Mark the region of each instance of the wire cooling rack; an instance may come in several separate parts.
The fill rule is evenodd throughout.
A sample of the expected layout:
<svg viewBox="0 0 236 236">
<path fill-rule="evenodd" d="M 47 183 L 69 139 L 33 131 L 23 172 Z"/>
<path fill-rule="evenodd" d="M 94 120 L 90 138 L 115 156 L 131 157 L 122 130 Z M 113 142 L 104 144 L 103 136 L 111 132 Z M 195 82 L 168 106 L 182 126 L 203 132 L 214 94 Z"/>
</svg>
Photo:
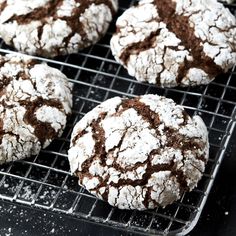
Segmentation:
<svg viewBox="0 0 236 236">
<path fill-rule="evenodd" d="M 51 66 L 59 69 L 69 77 L 74 86 L 74 100 L 73 113 L 61 138 L 56 139 L 47 149 L 41 151 L 39 155 L 26 160 L 0 166 L 0 199 L 47 210 L 69 215 L 73 217 L 80 218 L 106 226 L 117 227 L 133 233 L 168 235 L 183 235 L 188 233 L 197 223 L 214 181 L 236 122 L 236 73 L 235 68 L 229 73 L 221 76 L 207 86 L 201 86 L 194 88 L 173 88 L 167 89 L 159 88 L 153 85 L 138 82 L 128 75 L 125 69 L 115 62 L 109 47 L 110 36 L 115 29 L 114 22 L 107 34 L 98 44 L 79 53 L 51 60 L 37 57 L 38 60 L 45 61 Z M 178 103 L 184 106 L 190 115 L 197 114 L 201 115 L 209 130 L 210 150 L 210 158 L 202 179 L 199 183 L 197 188 L 190 193 L 184 194 L 181 199 L 164 209 L 160 208 L 143 212 L 127 210 L 121 210 L 112 207 L 91 195 L 84 189 L 78 186 L 76 178 L 70 175 L 67 154 L 71 132 L 74 125 L 86 113 L 101 102 L 115 96 L 132 97 L 149 93 L 159 94 L 173 99 Z M 132 3 L 128 1 L 120 1 L 119 15 Z M 0 46 L 0 52 L 4 54 L 13 51 L 1 41 Z M 236 6 L 227 4 L 231 11 L 235 14 Z"/>
</svg>

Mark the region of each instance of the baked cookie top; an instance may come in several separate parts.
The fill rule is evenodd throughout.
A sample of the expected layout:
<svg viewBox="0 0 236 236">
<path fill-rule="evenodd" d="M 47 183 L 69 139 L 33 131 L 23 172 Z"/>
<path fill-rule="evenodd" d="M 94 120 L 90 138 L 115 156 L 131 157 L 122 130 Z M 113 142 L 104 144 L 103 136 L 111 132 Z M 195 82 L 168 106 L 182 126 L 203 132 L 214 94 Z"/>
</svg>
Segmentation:
<svg viewBox="0 0 236 236">
<path fill-rule="evenodd" d="M 0 0 L 0 35 L 7 44 L 13 46 L 20 51 L 29 54 L 35 54 L 47 57 L 53 57 L 66 54 L 75 53 L 79 50 L 89 46 L 95 43 L 105 34 L 113 15 L 116 11 L 118 6 L 117 0 L 88 0 L 84 1 L 80 0 L 42 0 L 38 1 L 26 0 Z"/>
<path fill-rule="evenodd" d="M 126 67 L 130 75 L 135 76 L 137 80 L 169 87 L 178 86 L 192 86 L 209 83 L 219 74 L 227 71 L 233 66 L 236 61 L 236 20 L 229 10 L 215 0 L 140 0 L 138 4 L 128 9 L 117 19 L 117 31 L 111 39 L 111 48 L 116 60 Z"/>
<path fill-rule="evenodd" d="M 176 105 L 173 100 L 155 95 L 145 95 L 132 99 L 124 99 L 117 97 L 108 100 L 102 103 L 84 116 L 74 127 L 71 139 L 71 145 L 68 156 L 72 173 L 79 177 L 79 184 L 85 187 L 88 191 L 112 205 L 122 209 L 134 209 L 143 210 L 149 208 L 154 208 L 159 205 L 165 206 L 180 198 L 183 192 L 192 190 L 197 184 L 201 177 L 208 159 L 208 133 L 205 125 L 199 116 L 189 117 L 181 106 Z"/>
<path fill-rule="evenodd" d="M 71 87 L 67 80 L 66 76 L 56 69 L 50 67 L 45 64 L 42 64 L 25 56 L 13 55 L 9 54 L 5 56 L 0 56 L 0 144 L 0 164 L 6 162 L 25 158 L 39 153 L 40 149 L 48 146 L 53 139 L 61 135 L 66 123 L 67 115 L 71 113 L 72 101 Z"/>
</svg>

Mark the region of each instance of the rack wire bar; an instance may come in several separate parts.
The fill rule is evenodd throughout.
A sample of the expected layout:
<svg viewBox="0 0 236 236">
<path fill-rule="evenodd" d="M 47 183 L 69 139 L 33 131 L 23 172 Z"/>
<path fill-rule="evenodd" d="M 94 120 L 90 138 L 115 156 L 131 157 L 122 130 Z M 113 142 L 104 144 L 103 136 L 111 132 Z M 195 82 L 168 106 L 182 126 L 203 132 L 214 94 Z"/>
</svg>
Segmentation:
<svg viewBox="0 0 236 236">
<path fill-rule="evenodd" d="M 209 85 L 192 88 L 161 88 L 145 83 L 140 83 L 127 74 L 126 70 L 113 59 L 109 45 L 110 38 L 115 28 L 115 19 L 106 36 L 97 44 L 76 54 L 50 59 L 35 57 L 38 61 L 47 62 L 50 66 L 60 69 L 74 85 L 73 94 L 73 111 L 62 137 L 55 140 L 47 149 L 43 150 L 36 156 L 26 160 L 18 161 L 0 166 L 0 201 L 8 201 L 43 209 L 61 214 L 67 214 L 73 217 L 115 228 L 116 227 L 134 233 L 140 233 L 146 235 L 185 235 L 195 226 L 200 216 L 222 161 L 232 133 L 236 124 L 236 71 L 235 67 L 228 73 L 219 77 Z M 73 127 L 87 112 L 106 99 L 116 96 L 133 97 L 148 93 L 160 94 L 173 99 L 184 107 L 190 115 L 197 114 L 201 115 L 208 128 L 210 144 L 210 158 L 203 176 L 196 189 L 189 193 L 185 193 L 180 200 L 168 206 L 164 209 L 160 208 L 144 211 L 119 210 L 96 198 L 78 185 L 76 178 L 70 175 L 67 151 L 69 147 L 70 137 Z M 5 45 L 3 41 L 0 41 L 0 54 L 15 53 L 13 49 Z M 135 1 L 127 1 L 121 0 L 119 14 L 129 7 Z M 233 12 L 236 16 L 236 4 L 225 4 Z"/>
</svg>

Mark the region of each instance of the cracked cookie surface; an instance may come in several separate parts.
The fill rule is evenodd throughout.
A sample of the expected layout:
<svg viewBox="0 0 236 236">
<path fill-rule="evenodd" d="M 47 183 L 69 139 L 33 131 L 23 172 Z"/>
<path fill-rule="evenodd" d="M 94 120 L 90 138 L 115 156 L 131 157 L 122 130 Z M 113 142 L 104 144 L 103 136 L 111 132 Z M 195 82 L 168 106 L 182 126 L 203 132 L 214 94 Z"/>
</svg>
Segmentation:
<svg viewBox="0 0 236 236">
<path fill-rule="evenodd" d="M 53 139 L 61 135 L 66 124 L 67 116 L 71 113 L 72 101 L 71 85 L 68 82 L 66 76 L 56 69 L 50 67 L 45 64 L 42 64 L 25 56 L 13 55 L 8 54 L 4 56 L 0 56 L 0 141 L 0 164 L 7 162 L 26 158 L 39 153 L 40 149 L 48 146 Z"/>
<path fill-rule="evenodd" d="M 71 139 L 71 145 L 68 154 L 72 174 L 79 176 L 79 184 L 85 187 L 88 191 L 112 205 L 122 209 L 135 209 L 142 210 L 159 206 L 165 206 L 180 198 L 184 191 L 191 191 L 197 184 L 201 177 L 208 159 L 208 151 L 209 147 L 207 130 L 205 124 L 199 116 L 190 117 L 181 106 L 176 105 L 173 100 L 155 95 L 145 95 L 132 99 L 123 99 L 119 97 L 115 97 L 102 103 L 84 116 L 74 127 Z"/>
<path fill-rule="evenodd" d="M 125 67 L 130 75 L 135 76 L 137 80 L 144 81 L 162 86 L 170 87 L 179 86 L 192 86 L 209 83 L 218 75 L 227 71 L 236 63 L 236 19 L 223 5 L 215 0 L 183 0 L 179 1 L 175 0 L 140 0 L 137 5 L 130 8 L 123 13 L 118 19 L 116 25 L 118 30 L 113 36 L 111 40 L 111 48 L 115 59 Z"/>
<path fill-rule="evenodd" d="M 47 57 L 54 57 L 58 55 L 63 55 L 73 53 L 77 53 L 79 50 L 89 46 L 97 42 L 106 32 L 114 14 L 117 10 L 118 6 L 117 0 L 88 0 L 84 1 L 78 0 L 42 0 L 38 1 L 26 0 L 0 0 L 0 35 L 7 44 L 13 46 L 19 51 L 33 55 L 39 55 Z"/>
</svg>

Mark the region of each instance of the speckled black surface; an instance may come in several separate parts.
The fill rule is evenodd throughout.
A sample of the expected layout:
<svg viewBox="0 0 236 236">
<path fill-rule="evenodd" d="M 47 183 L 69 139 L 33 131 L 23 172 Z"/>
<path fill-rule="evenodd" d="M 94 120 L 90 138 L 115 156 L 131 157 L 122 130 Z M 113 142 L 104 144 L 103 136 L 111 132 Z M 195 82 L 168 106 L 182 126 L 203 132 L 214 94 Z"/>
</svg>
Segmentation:
<svg viewBox="0 0 236 236">
<path fill-rule="evenodd" d="M 121 235 L 131 235 L 129 233 L 115 229 L 110 228 L 81 221 L 67 217 L 28 208 L 0 201 L 0 235 L 28 236 L 59 235 L 92 235 L 100 236 Z M 192 236 L 236 236 L 236 186 L 235 182 L 236 178 L 236 129 L 233 134 L 227 151 L 213 187 L 203 212 L 197 225 L 189 235 Z"/>
</svg>

